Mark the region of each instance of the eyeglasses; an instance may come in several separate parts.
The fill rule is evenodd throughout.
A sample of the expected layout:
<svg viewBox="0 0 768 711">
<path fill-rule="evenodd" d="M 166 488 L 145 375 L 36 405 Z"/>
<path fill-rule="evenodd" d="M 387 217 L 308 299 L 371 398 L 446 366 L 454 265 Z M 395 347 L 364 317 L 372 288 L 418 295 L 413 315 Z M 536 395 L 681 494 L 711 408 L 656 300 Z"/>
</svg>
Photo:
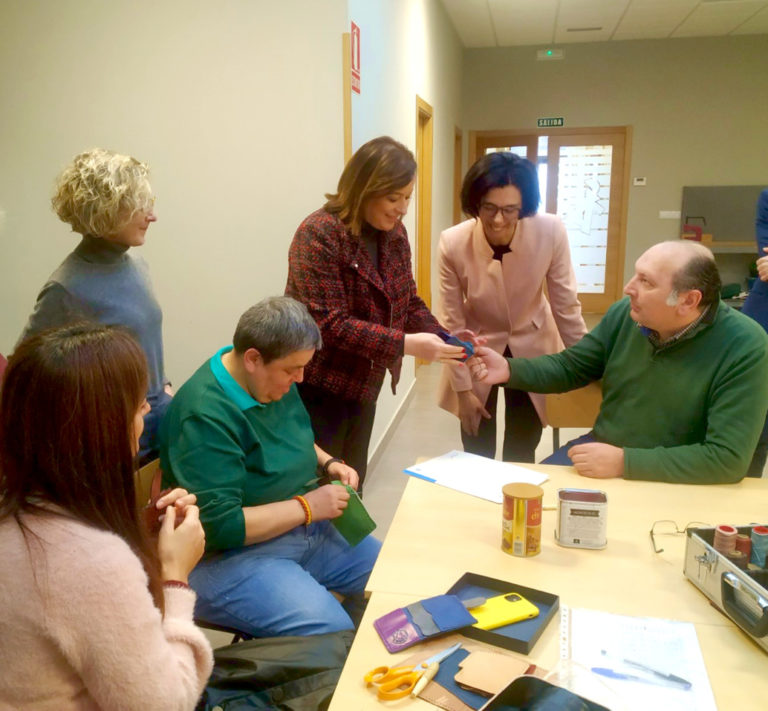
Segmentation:
<svg viewBox="0 0 768 711">
<path fill-rule="evenodd" d="M 516 206 L 498 206 L 492 203 L 485 202 L 480 205 L 480 212 L 482 216 L 488 219 L 494 219 L 499 211 L 500 211 L 505 219 L 511 219 L 519 215 L 522 207 Z"/>
<path fill-rule="evenodd" d="M 660 520 L 654 522 L 650 530 L 650 536 L 653 548 L 655 553 L 660 553 L 665 550 L 657 546 L 655 536 L 660 535 L 673 535 L 685 533 L 689 528 L 698 526 L 705 527 L 710 527 L 710 524 L 696 521 L 688 522 L 682 529 L 672 520 Z"/>
</svg>

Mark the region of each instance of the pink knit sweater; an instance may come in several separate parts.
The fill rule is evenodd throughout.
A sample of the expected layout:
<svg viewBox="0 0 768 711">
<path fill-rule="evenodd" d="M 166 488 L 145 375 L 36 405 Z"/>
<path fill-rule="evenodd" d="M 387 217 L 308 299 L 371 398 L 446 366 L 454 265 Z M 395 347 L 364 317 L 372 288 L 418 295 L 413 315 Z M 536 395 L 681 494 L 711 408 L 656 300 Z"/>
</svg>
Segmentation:
<svg viewBox="0 0 768 711">
<path fill-rule="evenodd" d="M 207 639 L 192 621 L 195 594 L 189 589 L 165 588 L 165 614 L 162 618 L 147 588 L 147 577 L 138 558 L 120 537 L 58 516 L 25 516 L 25 522 L 37 536 L 24 536 L 14 518 L 0 521 L 0 709 L 47 711 L 145 711 L 155 709 L 189 711 L 194 708 L 212 668 L 212 651 Z"/>
</svg>

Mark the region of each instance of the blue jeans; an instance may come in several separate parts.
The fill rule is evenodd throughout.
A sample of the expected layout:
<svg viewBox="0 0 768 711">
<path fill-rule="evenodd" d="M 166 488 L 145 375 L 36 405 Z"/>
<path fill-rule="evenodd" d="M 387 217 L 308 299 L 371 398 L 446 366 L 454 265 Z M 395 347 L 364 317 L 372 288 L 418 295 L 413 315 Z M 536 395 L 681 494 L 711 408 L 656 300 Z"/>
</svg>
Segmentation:
<svg viewBox="0 0 768 711">
<path fill-rule="evenodd" d="M 312 635 L 354 629 L 355 625 L 345 607 L 328 591 L 332 590 L 345 596 L 345 606 L 360 607 L 367 581 L 381 546 L 378 540 L 370 536 L 352 548 L 329 521 L 319 521 L 307 527 L 300 526 L 272 540 L 205 556 L 190 574 L 189 581 L 198 596 L 195 615 L 205 620 L 245 632 L 255 637 L 290 635 Z"/>
<path fill-rule="evenodd" d="M 574 445 L 596 441 L 593 432 L 590 432 L 572 440 L 561 447 L 551 455 L 540 462 L 541 464 L 545 464 L 569 466 L 573 466 L 573 463 L 566 453 Z"/>
</svg>

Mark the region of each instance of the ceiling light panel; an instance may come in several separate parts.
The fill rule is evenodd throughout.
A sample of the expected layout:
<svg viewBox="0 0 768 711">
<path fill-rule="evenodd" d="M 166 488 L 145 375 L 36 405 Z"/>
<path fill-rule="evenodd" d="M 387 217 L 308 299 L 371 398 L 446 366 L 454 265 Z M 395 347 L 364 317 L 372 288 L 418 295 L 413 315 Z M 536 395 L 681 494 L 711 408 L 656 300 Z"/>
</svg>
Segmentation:
<svg viewBox="0 0 768 711">
<path fill-rule="evenodd" d="M 561 0 L 555 35 L 555 43 L 564 43 L 606 41 L 610 39 L 621 18 L 629 4 L 630 0 Z M 602 28 L 585 31 L 584 28 Z M 568 31 L 569 29 L 578 31 Z"/>
</svg>

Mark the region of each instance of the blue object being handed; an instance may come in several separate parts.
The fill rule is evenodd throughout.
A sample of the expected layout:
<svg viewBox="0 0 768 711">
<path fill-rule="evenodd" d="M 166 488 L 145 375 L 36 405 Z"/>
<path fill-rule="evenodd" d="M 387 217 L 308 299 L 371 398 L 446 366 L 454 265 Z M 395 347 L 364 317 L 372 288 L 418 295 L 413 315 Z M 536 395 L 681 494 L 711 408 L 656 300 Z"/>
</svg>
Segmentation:
<svg viewBox="0 0 768 711">
<path fill-rule="evenodd" d="M 445 342 L 450 345 L 459 346 L 464 348 L 465 354 L 461 359 L 462 362 L 473 356 L 475 352 L 473 344 L 468 341 L 464 341 L 444 331 L 439 331 L 437 335 Z"/>
</svg>

